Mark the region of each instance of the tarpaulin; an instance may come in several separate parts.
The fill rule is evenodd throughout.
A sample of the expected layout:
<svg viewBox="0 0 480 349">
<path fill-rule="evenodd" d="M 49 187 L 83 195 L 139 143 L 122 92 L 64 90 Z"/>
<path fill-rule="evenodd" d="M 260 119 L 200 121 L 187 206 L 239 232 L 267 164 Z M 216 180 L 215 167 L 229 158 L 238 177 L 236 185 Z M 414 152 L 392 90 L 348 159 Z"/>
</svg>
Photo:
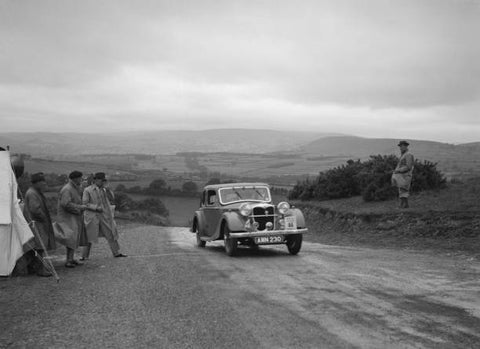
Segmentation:
<svg viewBox="0 0 480 349">
<path fill-rule="evenodd" d="M 10 275 L 14 268 L 17 261 L 24 253 L 29 248 L 24 248 L 30 240 L 33 239 L 33 234 L 23 215 L 17 195 L 17 182 L 11 166 L 9 152 L 5 151 L 0 151 L 0 276 Z"/>
</svg>

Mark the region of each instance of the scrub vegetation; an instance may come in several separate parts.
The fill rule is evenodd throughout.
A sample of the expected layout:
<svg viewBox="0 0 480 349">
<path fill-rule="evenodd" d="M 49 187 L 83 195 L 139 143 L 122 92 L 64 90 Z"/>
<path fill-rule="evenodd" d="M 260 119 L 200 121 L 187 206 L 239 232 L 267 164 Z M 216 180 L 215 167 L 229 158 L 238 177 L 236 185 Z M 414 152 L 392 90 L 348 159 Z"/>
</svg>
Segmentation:
<svg viewBox="0 0 480 349">
<path fill-rule="evenodd" d="M 298 182 L 289 194 L 289 199 L 310 200 L 326 200 L 362 196 L 364 201 L 383 201 L 391 199 L 396 196 L 396 190 L 391 184 L 391 176 L 399 159 L 396 155 L 373 155 L 368 161 L 352 160 L 348 160 L 346 164 L 321 172 L 314 180 L 308 179 Z M 429 161 L 423 161 L 415 160 L 412 188 L 412 192 L 417 192 L 428 190 L 445 188 L 446 184 L 446 179 L 442 173 L 437 170 L 436 164 Z"/>
</svg>

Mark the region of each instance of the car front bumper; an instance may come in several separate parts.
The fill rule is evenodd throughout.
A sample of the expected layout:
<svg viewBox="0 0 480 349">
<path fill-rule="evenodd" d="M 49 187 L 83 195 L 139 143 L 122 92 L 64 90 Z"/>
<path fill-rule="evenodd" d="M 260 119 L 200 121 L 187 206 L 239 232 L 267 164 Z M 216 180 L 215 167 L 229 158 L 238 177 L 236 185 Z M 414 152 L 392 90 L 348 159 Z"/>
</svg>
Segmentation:
<svg viewBox="0 0 480 349">
<path fill-rule="evenodd" d="M 275 236 L 280 236 L 296 234 L 304 234 L 308 232 L 308 228 L 304 228 L 300 229 L 278 230 L 265 230 L 261 231 L 243 232 L 231 232 L 230 235 L 233 238 L 252 238 L 256 237 Z"/>
</svg>

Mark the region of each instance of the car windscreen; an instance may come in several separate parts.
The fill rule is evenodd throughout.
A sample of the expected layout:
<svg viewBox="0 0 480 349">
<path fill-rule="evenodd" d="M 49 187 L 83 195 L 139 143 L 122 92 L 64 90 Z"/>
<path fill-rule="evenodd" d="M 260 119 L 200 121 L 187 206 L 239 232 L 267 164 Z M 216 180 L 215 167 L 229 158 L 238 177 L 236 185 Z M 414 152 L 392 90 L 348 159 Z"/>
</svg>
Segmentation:
<svg viewBox="0 0 480 349">
<path fill-rule="evenodd" d="M 225 204 L 230 203 L 242 201 L 271 201 L 270 194 L 268 187 L 234 187 L 230 188 L 222 188 L 219 190 L 221 203 Z"/>
</svg>

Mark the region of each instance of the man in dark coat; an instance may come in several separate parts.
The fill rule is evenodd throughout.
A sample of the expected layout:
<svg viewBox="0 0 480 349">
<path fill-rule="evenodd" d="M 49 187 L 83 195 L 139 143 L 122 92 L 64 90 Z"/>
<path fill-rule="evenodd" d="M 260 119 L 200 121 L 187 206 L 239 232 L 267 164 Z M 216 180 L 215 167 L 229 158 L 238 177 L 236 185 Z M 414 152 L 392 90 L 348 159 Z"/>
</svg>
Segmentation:
<svg viewBox="0 0 480 349">
<path fill-rule="evenodd" d="M 42 258 L 44 255 L 46 250 L 54 250 L 56 247 L 54 232 L 50 215 L 48 210 L 45 196 L 43 194 L 47 186 L 44 174 L 40 172 L 32 175 L 31 180 L 32 185 L 26 192 L 24 203 L 24 216 L 34 231 L 35 240 L 34 241 L 34 249 Z M 35 268 L 38 276 L 51 276 L 52 274 L 35 258 L 34 268 Z"/>
</svg>

